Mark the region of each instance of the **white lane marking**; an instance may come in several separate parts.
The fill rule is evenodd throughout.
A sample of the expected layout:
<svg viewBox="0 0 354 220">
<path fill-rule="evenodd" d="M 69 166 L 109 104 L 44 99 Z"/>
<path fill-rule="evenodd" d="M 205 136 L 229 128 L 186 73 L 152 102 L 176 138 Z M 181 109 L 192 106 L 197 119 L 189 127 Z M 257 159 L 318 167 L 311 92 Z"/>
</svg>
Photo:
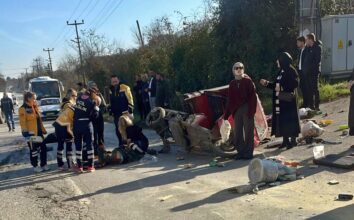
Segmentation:
<svg viewBox="0 0 354 220">
<path fill-rule="evenodd" d="M 67 183 L 73 187 L 74 188 L 72 188 L 74 192 L 74 196 L 81 196 L 85 194 L 82 191 L 77 185 L 71 178 L 65 178 L 65 181 L 67 181 Z M 79 199 L 79 202 L 84 205 L 88 205 L 92 202 L 87 198 L 81 198 L 83 199 Z"/>
</svg>

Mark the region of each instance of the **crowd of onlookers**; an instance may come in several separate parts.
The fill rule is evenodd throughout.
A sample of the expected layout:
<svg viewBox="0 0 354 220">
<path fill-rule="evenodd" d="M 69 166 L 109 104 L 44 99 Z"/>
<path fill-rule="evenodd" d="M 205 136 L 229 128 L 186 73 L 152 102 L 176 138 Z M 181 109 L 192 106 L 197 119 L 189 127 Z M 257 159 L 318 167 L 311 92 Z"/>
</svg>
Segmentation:
<svg viewBox="0 0 354 220">
<path fill-rule="evenodd" d="M 95 170 L 94 162 L 96 157 L 99 167 L 108 164 L 119 164 L 137 160 L 143 157 L 148 150 L 149 142 L 142 132 L 142 129 L 133 122 L 134 107 L 140 116 L 140 120 L 144 120 L 152 109 L 156 107 L 169 108 L 171 92 L 169 82 L 163 74 L 151 71 L 147 74 L 137 75 L 133 90 L 116 75 L 111 76 L 109 90 L 109 104 L 107 104 L 104 97 L 99 90 L 95 82 L 91 81 L 86 84 L 78 83 L 76 88 L 68 89 L 62 101 L 60 114 L 53 124 L 56 132 L 44 138 L 46 133 L 40 114 L 35 94 L 31 92 L 25 92 L 23 105 L 19 109 L 19 117 L 22 135 L 26 138 L 30 151 L 31 164 L 36 172 L 48 170 L 46 158 L 46 144 L 52 142 L 58 142 L 57 155 L 57 163 L 60 170 L 72 169 L 80 174 L 85 169 L 91 172 Z M 297 87 L 301 89 L 303 100 L 302 107 L 319 112 L 319 79 L 321 68 L 321 42 L 316 39 L 314 34 L 309 34 L 305 37 L 296 38 L 299 51 L 298 58 L 295 66 L 292 56 L 286 52 L 281 53 L 277 59 L 277 65 L 279 69 L 274 80 L 270 81 L 263 79 L 259 80 L 261 85 L 273 91 L 272 131 L 272 135 L 284 138 L 280 148 L 291 148 L 297 146 L 297 138 L 301 130 L 300 125 Z M 254 135 L 255 125 L 254 118 L 257 110 L 258 98 L 255 85 L 250 76 L 245 73 L 245 66 L 240 62 L 236 62 L 231 69 L 235 80 L 230 81 L 228 98 L 223 117 L 226 124 L 233 117 L 234 126 L 232 142 L 238 152 L 235 159 L 253 159 Z M 113 151 L 107 151 L 104 144 L 104 114 L 107 110 L 114 119 L 115 132 L 119 143 Z M 1 109 L 5 116 L 10 131 L 15 130 L 13 118 L 14 109 L 12 100 L 5 93 L 1 101 Z M 354 103 L 353 75 L 350 83 L 351 97 L 349 120 L 350 135 L 354 135 Z M 67 161 L 67 165 L 63 163 L 64 147 Z M 38 166 L 38 158 L 40 154 L 40 166 Z M 74 151 L 76 160 L 73 161 Z"/>
<path fill-rule="evenodd" d="M 136 107 L 141 119 L 145 119 L 150 110 L 156 107 L 165 107 L 163 108 L 169 107 L 170 103 L 170 94 L 171 94 L 169 86 L 169 82 L 163 73 L 155 73 L 154 71 L 150 71 L 149 74 L 136 75 L 135 82 L 133 89 L 136 102 Z"/>
</svg>

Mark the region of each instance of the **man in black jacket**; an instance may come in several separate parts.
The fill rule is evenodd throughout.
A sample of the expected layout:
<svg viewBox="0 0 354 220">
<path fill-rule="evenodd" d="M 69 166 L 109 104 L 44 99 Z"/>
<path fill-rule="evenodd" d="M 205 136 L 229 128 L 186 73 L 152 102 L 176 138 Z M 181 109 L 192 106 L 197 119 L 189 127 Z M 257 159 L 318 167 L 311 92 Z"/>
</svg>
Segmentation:
<svg viewBox="0 0 354 220">
<path fill-rule="evenodd" d="M 1 110 L 4 114 L 5 115 L 5 119 L 7 123 L 9 129 L 9 133 L 11 131 L 15 131 L 14 119 L 13 118 L 14 109 L 12 100 L 9 98 L 6 92 L 4 92 L 3 97 L 1 100 Z M 11 127 L 12 124 L 12 129 Z"/>
<path fill-rule="evenodd" d="M 308 108 L 309 106 L 309 95 L 308 97 L 310 87 L 309 83 L 304 75 L 304 60 L 306 55 L 307 49 L 305 41 L 306 41 L 305 37 L 302 36 L 297 38 L 297 46 L 299 50 L 298 57 L 298 63 L 297 68 L 300 80 L 300 87 L 303 99 L 303 102 L 302 107 L 304 108 Z"/>
<path fill-rule="evenodd" d="M 167 108 L 169 107 L 169 100 L 170 96 L 169 89 L 168 81 L 165 79 L 163 74 L 161 73 L 157 73 L 156 76 L 157 83 L 156 86 L 156 107 L 160 107 Z"/>
<path fill-rule="evenodd" d="M 322 43 L 320 41 L 316 41 L 316 36 L 312 33 L 306 36 L 307 53 L 304 59 L 304 74 L 306 78 L 310 84 L 309 93 L 309 107 L 312 109 L 319 111 L 319 105 L 320 101 L 319 92 L 319 79 L 321 68 Z"/>
<path fill-rule="evenodd" d="M 133 114 L 134 104 L 133 97 L 131 92 L 130 87 L 125 84 L 121 83 L 117 75 L 112 75 L 111 77 L 110 98 L 110 114 L 114 116 L 114 121 L 116 132 L 119 142 L 118 146 L 122 145 L 122 137 L 119 131 L 118 127 L 118 123 L 119 119 L 124 113 L 129 113 L 133 118 Z"/>
</svg>

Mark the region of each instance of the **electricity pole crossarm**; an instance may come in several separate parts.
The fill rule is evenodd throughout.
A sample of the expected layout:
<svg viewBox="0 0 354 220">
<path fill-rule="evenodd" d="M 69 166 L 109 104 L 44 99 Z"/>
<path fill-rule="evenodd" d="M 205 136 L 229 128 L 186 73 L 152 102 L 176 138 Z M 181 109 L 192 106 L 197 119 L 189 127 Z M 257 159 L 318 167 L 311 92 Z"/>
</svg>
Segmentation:
<svg viewBox="0 0 354 220">
<path fill-rule="evenodd" d="M 80 41 L 78 30 L 77 26 L 80 25 L 84 24 L 84 20 L 81 21 L 83 22 L 77 23 L 76 19 L 74 22 L 75 23 L 69 23 L 69 21 L 67 21 L 67 25 L 73 25 L 75 26 L 76 34 L 76 41 L 72 41 L 76 43 L 77 43 L 79 52 L 80 60 L 80 71 L 82 71 L 84 84 L 86 84 L 86 75 L 84 70 L 83 72 L 83 63 L 81 50 Z"/>
</svg>

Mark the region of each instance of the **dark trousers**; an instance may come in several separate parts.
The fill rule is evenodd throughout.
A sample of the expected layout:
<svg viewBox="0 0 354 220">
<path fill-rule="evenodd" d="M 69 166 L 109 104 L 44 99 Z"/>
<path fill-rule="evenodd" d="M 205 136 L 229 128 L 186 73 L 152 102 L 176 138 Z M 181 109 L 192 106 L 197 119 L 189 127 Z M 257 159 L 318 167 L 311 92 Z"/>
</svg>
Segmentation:
<svg viewBox="0 0 354 220">
<path fill-rule="evenodd" d="M 54 125 L 58 143 L 57 150 L 57 161 L 58 167 L 60 167 L 64 166 L 63 158 L 64 150 L 64 143 L 66 143 L 66 158 L 68 166 L 69 169 L 71 166 L 72 157 L 73 153 L 72 144 L 72 139 L 71 135 L 67 132 L 67 127 L 65 126 L 61 126 L 57 124 L 55 125 Z"/>
<path fill-rule="evenodd" d="M 94 154 L 92 147 L 92 135 L 91 130 L 89 124 L 81 124 L 75 125 L 74 123 L 74 141 L 76 149 L 76 154 L 77 164 L 79 168 L 83 167 L 83 162 L 82 164 L 83 156 L 83 142 L 85 142 L 86 146 L 87 155 L 88 163 L 89 166 L 93 166 L 93 152 Z"/>
<path fill-rule="evenodd" d="M 37 167 L 38 165 L 38 156 L 40 156 L 40 166 L 42 167 L 46 165 L 47 163 L 47 149 L 45 144 L 43 143 L 32 143 L 32 145 L 29 141 L 28 144 L 30 151 L 30 158 L 31 164 L 33 167 Z"/>
<path fill-rule="evenodd" d="M 143 103 L 144 116 L 144 119 L 146 119 L 146 118 L 149 113 L 151 109 L 150 108 L 150 104 L 149 100 L 145 101 Z"/>
<path fill-rule="evenodd" d="M 147 116 L 143 113 L 145 113 L 144 108 L 143 100 L 140 98 L 141 99 L 137 99 L 136 103 L 137 105 L 137 109 L 139 113 L 140 117 L 140 120 L 142 120 Z"/>
<path fill-rule="evenodd" d="M 254 144 L 254 127 L 255 129 L 254 121 L 254 117 L 250 118 L 248 116 L 248 105 L 246 104 L 242 106 L 235 112 L 234 119 L 234 137 L 233 141 L 236 148 L 241 157 L 251 157 L 253 156 Z"/>
<path fill-rule="evenodd" d="M 4 112 L 5 118 L 6 121 L 8 126 L 9 130 L 14 129 L 15 129 L 15 126 L 13 117 L 13 113 L 11 112 Z M 12 129 L 11 127 L 12 124 Z"/>
<path fill-rule="evenodd" d="M 119 131 L 118 126 L 119 119 L 121 115 L 114 115 L 114 122 L 116 135 L 118 139 L 119 143 L 118 144 L 118 148 L 122 143 L 122 137 Z"/>
<path fill-rule="evenodd" d="M 94 155 L 98 155 L 98 148 L 99 146 L 104 144 L 104 122 L 103 115 L 101 112 L 98 117 L 98 118 L 93 121 L 94 140 L 93 144 L 94 148 Z"/>
<path fill-rule="evenodd" d="M 301 70 L 299 70 L 300 82 L 300 87 L 299 85 L 302 94 L 303 100 L 303 102 L 302 107 L 306 108 L 310 107 L 309 102 L 310 102 L 309 99 L 310 98 L 308 94 L 309 94 L 310 86 L 309 81 Z"/>
<path fill-rule="evenodd" d="M 319 75 L 317 72 L 316 74 L 309 77 L 310 86 L 309 93 L 309 107 L 312 109 L 319 109 L 320 100 L 319 89 Z"/>
</svg>

